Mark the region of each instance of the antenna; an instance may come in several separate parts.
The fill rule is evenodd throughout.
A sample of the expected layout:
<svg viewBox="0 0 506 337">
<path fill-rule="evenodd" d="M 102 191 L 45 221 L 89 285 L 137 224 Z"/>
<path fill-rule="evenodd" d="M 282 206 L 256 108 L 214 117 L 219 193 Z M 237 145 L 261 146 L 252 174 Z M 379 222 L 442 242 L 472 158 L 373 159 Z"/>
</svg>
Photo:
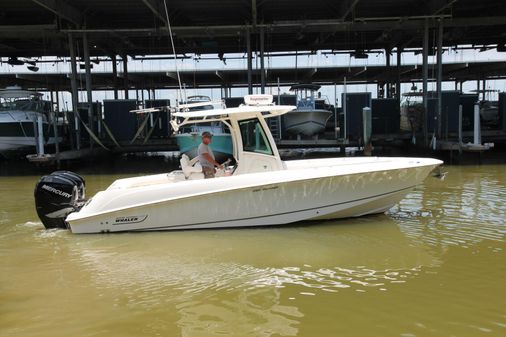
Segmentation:
<svg viewBox="0 0 506 337">
<path fill-rule="evenodd" d="M 167 0 L 164 0 L 164 6 L 167 22 L 167 26 L 170 39 L 175 63 L 175 69 L 177 76 L 179 89 L 178 94 L 178 102 L 182 102 L 182 96 L 181 98 L 182 92 L 182 88 L 181 83 L 180 76 L 177 64 L 177 58 L 171 28 L 168 12 L 166 1 Z"/>
</svg>

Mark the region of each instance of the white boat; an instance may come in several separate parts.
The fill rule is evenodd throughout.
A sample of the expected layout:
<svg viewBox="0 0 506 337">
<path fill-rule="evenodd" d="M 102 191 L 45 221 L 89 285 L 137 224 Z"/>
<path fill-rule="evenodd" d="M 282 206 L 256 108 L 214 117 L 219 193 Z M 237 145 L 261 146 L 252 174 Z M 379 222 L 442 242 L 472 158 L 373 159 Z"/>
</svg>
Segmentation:
<svg viewBox="0 0 506 337">
<path fill-rule="evenodd" d="M 17 86 L 12 86 L 4 89 L 0 89 L 0 153 L 3 154 L 14 151 L 31 150 L 37 145 L 36 133 L 37 127 L 36 123 L 39 117 L 41 118 L 45 143 L 54 143 L 54 137 L 49 136 L 52 132 L 47 116 L 51 108 L 51 102 L 39 99 L 43 95 L 34 91 L 24 90 Z"/>
<path fill-rule="evenodd" d="M 498 124 L 500 119 L 499 114 L 499 102 L 497 101 L 481 101 L 480 104 L 480 116 L 482 121 L 484 125 L 495 126 Z"/>
<path fill-rule="evenodd" d="M 481 122 L 486 126 L 492 127 L 497 126 L 500 120 L 499 113 L 499 100 L 492 100 L 493 96 L 498 94 L 499 90 L 489 89 L 479 89 L 477 90 L 472 90 L 472 92 L 479 94 L 477 95 L 482 95 L 483 100 L 479 101 Z"/>
<path fill-rule="evenodd" d="M 105 190 L 100 192 L 84 203 L 84 180 L 67 172 L 58 172 L 42 178 L 36 186 L 35 194 L 37 211 L 46 227 L 68 227 L 73 233 L 87 233 L 240 227 L 289 224 L 300 221 L 353 217 L 384 212 L 401 200 L 409 191 L 423 182 L 433 169 L 442 164 L 441 160 L 421 158 L 362 157 L 282 161 L 266 122 L 266 118 L 279 116 L 293 110 L 294 106 L 272 106 L 272 96 L 268 95 L 245 96 L 246 104 L 235 108 L 187 112 L 173 112 L 171 124 L 175 130 L 185 125 L 201 122 L 220 121 L 229 126 L 234 144 L 234 159 L 237 164 L 220 171 L 215 179 L 205 179 L 198 165 L 183 155 L 180 169 L 169 173 L 122 179 L 117 180 Z"/>
<path fill-rule="evenodd" d="M 298 135 L 313 136 L 325 130 L 326 123 L 332 114 L 328 109 L 329 104 L 326 104 L 324 99 L 320 97 L 316 97 L 316 92 L 320 89 L 320 85 L 308 84 L 299 84 L 291 86 L 290 90 L 295 92 L 297 96 L 297 108 L 287 113 L 284 117 L 285 127 L 286 131 L 292 134 Z"/>
</svg>

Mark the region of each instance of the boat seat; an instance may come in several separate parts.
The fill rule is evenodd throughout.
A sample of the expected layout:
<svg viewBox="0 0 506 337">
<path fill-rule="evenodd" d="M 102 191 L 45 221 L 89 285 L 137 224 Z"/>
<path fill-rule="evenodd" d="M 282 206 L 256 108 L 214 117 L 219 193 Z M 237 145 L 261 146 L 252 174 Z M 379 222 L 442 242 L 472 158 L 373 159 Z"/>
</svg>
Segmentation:
<svg viewBox="0 0 506 337">
<path fill-rule="evenodd" d="M 180 161 L 181 168 L 186 179 L 191 179 L 189 180 L 198 179 L 204 179 L 204 174 L 203 174 L 201 165 L 198 162 L 198 157 L 196 157 L 191 160 L 189 158 L 186 154 L 182 154 Z"/>
</svg>

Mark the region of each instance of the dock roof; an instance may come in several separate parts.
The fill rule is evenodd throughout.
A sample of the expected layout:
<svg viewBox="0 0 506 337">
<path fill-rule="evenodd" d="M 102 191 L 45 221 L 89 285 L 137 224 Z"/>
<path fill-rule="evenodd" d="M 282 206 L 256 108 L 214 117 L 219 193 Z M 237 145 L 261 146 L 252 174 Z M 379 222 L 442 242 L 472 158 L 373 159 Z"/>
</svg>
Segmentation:
<svg viewBox="0 0 506 337">
<path fill-rule="evenodd" d="M 431 30 L 443 21 L 445 46 L 468 45 L 505 50 L 506 36 L 506 7 L 503 0 L 316 0 L 309 1 L 292 0 L 171 0 L 166 3 L 177 53 L 217 54 L 245 52 L 247 36 L 251 36 L 254 50 L 258 50 L 260 34 L 265 33 L 265 52 L 304 50 L 353 50 L 359 53 L 373 49 L 382 49 L 422 47 L 423 30 L 426 23 Z M 168 36 L 164 0 L 2 0 L 0 11 L 0 57 L 68 56 L 68 36 L 71 32 L 78 38 L 87 32 L 91 56 L 118 55 L 151 55 L 172 53 Z"/>
<path fill-rule="evenodd" d="M 397 72 L 383 65 L 372 65 L 368 66 L 334 66 L 302 68 L 266 68 L 266 86 L 277 86 L 279 81 L 280 86 L 290 86 L 295 83 L 311 83 L 319 85 L 325 85 L 342 84 L 345 77 L 348 84 L 359 84 L 393 82 L 397 77 Z M 216 70 L 211 69 L 207 70 L 184 70 L 180 72 L 181 81 L 187 87 L 211 88 L 228 87 L 248 87 L 247 71 L 242 69 Z M 468 63 L 464 62 L 443 64 L 443 80 L 459 82 L 480 79 L 506 79 L 506 61 L 501 61 Z M 56 90 L 60 91 L 69 90 L 70 74 L 60 73 L 24 72 L 26 73 L 0 73 L 0 88 L 8 86 L 15 83 L 25 88 L 41 90 Z M 129 72 L 126 79 L 129 89 L 178 89 L 177 78 L 173 72 L 159 71 L 144 71 L 142 72 Z M 94 72 L 92 84 L 94 90 L 111 90 L 115 87 L 124 87 L 125 78 L 123 73 L 119 73 L 116 79 L 111 72 Z M 399 71 L 401 82 L 421 82 L 423 77 L 421 64 L 406 64 L 400 66 Z M 78 77 L 78 85 L 81 90 L 85 90 L 85 75 L 81 72 Z M 430 80 L 435 80 L 432 75 L 436 73 L 436 65 L 429 65 Z M 260 80 L 260 69 L 253 69 L 253 80 Z"/>
</svg>

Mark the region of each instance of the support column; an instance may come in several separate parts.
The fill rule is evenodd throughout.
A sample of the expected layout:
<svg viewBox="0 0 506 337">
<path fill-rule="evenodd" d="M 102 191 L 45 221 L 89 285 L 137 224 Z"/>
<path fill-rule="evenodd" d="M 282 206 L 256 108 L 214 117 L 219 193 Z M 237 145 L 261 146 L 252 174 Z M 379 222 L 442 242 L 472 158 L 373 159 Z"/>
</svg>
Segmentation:
<svg viewBox="0 0 506 337">
<path fill-rule="evenodd" d="M 265 78 L 264 59 L 264 30 L 263 26 L 261 26 L 260 31 L 260 58 L 261 78 L 261 94 L 265 94 Z"/>
<path fill-rule="evenodd" d="M 442 58 L 443 36 L 443 20 L 441 19 L 439 20 L 438 33 L 437 58 L 437 117 L 437 133 L 439 139 L 442 135 Z"/>
<path fill-rule="evenodd" d="M 72 108 L 74 115 L 74 126 L 76 137 L 76 149 L 79 150 L 81 146 L 80 143 L 80 121 L 79 112 L 77 108 L 78 104 L 78 98 L 77 79 L 76 81 L 77 75 L 77 65 L 75 51 L 74 41 L 72 33 L 69 33 L 69 45 L 71 61 L 71 84 L 72 104 Z"/>
<path fill-rule="evenodd" d="M 125 99 L 129 99 L 129 92 L 128 70 L 128 65 L 127 55 L 125 54 L 123 55 L 122 56 L 123 61 L 124 79 L 124 97 Z"/>
<path fill-rule="evenodd" d="M 57 90 L 55 90 L 56 102 L 56 111 L 58 112 L 60 111 L 59 96 L 59 91 Z"/>
<path fill-rule="evenodd" d="M 386 63 L 387 72 L 386 89 L 386 98 L 391 98 L 391 90 L 390 86 L 391 76 L 391 49 L 389 48 L 387 49 L 385 49 Z"/>
<path fill-rule="evenodd" d="M 429 38 L 429 24 L 428 19 L 425 19 L 424 27 L 423 46 L 423 82 L 422 86 L 423 96 L 423 104 L 424 110 L 423 123 L 423 127 L 424 145 L 427 146 L 428 144 L 428 110 L 428 76 L 429 72 L 428 67 Z"/>
<path fill-rule="evenodd" d="M 88 111 L 88 126 L 92 132 L 95 132 L 93 113 L 92 85 L 91 78 L 91 68 L 89 50 L 88 42 L 86 32 L 83 35 L 83 50 L 85 62 L 85 78 L 87 95 Z M 93 143 L 93 139 L 90 135 L 90 148 Z"/>
<path fill-rule="evenodd" d="M 248 89 L 248 94 L 252 94 L 253 92 L 252 79 L 252 59 L 251 38 L 249 26 L 246 30 L 246 34 L 247 52 L 247 69 Z"/>
<path fill-rule="evenodd" d="M 112 68 L 113 82 L 114 98 L 116 101 L 118 98 L 118 92 L 117 73 L 117 60 L 116 55 L 113 55 L 111 56 Z"/>
<path fill-rule="evenodd" d="M 483 91 L 482 100 L 485 101 L 487 97 L 486 96 L 486 81 L 484 78 L 482 81 L 482 87 Z"/>
<path fill-rule="evenodd" d="M 396 91 L 396 97 L 399 104 L 400 104 L 401 96 L 401 76 L 400 71 L 401 63 L 402 49 L 399 47 L 397 47 L 397 72 Z"/>
</svg>

